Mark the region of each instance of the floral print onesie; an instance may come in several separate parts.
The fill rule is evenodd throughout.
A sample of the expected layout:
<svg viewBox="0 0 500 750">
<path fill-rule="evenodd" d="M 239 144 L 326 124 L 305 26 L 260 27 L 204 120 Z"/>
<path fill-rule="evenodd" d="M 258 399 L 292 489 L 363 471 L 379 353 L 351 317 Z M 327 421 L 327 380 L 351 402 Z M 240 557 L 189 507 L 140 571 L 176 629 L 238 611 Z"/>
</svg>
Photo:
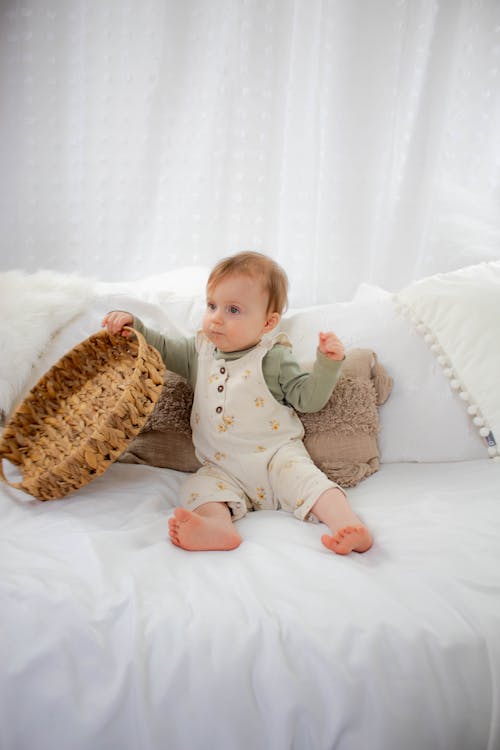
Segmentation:
<svg viewBox="0 0 500 750">
<path fill-rule="evenodd" d="M 287 338 L 282 334 L 261 342 L 253 349 L 235 361 L 215 358 L 215 346 L 201 333 L 197 336 L 198 370 L 191 421 L 195 451 L 203 466 L 182 485 L 180 502 L 191 511 L 206 502 L 226 502 L 235 520 L 244 516 L 249 510 L 283 508 L 302 520 L 306 519 L 316 501 L 323 492 L 337 485 L 326 477 L 313 463 L 302 442 L 303 426 L 293 408 L 278 402 L 269 389 L 262 373 L 262 360 L 269 349 L 277 343 L 289 344 Z"/>
</svg>

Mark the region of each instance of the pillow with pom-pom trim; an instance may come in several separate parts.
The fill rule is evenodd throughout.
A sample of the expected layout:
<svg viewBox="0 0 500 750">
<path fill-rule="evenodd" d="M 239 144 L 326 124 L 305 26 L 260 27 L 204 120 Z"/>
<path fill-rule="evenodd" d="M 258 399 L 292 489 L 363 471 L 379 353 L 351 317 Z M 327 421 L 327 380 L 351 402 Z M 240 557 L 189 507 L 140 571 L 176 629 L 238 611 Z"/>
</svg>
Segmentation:
<svg viewBox="0 0 500 750">
<path fill-rule="evenodd" d="M 467 267 L 452 272 L 436 274 L 418 281 L 401 290 L 395 297 L 398 309 L 411 320 L 412 324 L 424 337 L 456 394 L 484 440 L 485 449 L 491 458 L 500 461 L 500 395 L 498 386 L 500 375 L 500 340 L 499 336 L 500 306 L 500 260 Z"/>
</svg>

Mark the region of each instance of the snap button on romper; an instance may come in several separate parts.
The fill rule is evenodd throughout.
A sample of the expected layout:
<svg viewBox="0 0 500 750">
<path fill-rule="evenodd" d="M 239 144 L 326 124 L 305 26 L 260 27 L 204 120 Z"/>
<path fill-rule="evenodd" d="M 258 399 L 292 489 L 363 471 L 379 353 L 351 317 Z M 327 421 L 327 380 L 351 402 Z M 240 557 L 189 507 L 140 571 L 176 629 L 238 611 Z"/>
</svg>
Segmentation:
<svg viewBox="0 0 500 750">
<path fill-rule="evenodd" d="M 214 358 L 215 347 L 202 333 L 197 338 L 198 370 L 191 420 L 195 450 L 202 467 L 184 483 L 181 489 L 181 504 L 191 510 L 205 503 L 214 501 L 228 503 L 235 521 L 245 515 L 248 510 L 282 508 L 293 513 L 303 521 L 319 497 L 327 489 L 338 486 L 316 467 L 302 443 L 304 431 L 300 420 L 292 407 L 278 403 L 267 386 L 262 371 L 262 361 L 267 351 L 276 343 L 289 343 L 283 333 L 268 341 L 262 341 L 251 351 L 234 361 Z"/>
</svg>

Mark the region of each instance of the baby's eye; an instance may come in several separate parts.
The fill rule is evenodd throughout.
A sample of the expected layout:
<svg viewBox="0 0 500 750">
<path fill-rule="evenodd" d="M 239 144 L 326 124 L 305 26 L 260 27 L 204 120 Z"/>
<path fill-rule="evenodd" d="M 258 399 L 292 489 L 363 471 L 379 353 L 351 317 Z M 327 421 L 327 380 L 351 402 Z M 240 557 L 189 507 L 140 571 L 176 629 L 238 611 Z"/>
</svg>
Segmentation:
<svg viewBox="0 0 500 750">
<path fill-rule="evenodd" d="M 215 310 L 216 309 L 216 305 L 212 302 L 207 302 L 207 309 L 211 311 Z"/>
<path fill-rule="evenodd" d="M 240 312 L 239 308 L 233 305 L 232 305 L 228 308 L 230 313 L 234 315 L 238 314 Z"/>
</svg>

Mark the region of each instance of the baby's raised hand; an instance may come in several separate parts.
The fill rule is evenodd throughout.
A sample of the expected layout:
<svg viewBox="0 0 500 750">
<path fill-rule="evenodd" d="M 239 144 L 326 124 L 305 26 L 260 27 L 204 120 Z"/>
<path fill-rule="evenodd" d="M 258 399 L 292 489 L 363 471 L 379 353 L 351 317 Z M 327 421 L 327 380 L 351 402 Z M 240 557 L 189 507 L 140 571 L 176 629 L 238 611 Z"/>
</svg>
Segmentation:
<svg viewBox="0 0 500 750">
<path fill-rule="evenodd" d="M 344 358 L 345 354 L 344 346 L 338 337 L 332 332 L 323 333 L 322 331 L 319 335 L 319 341 L 318 348 L 324 355 L 333 360 L 340 361 Z"/>
<path fill-rule="evenodd" d="M 120 334 L 125 337 L 130 337 L 133 333 L 128 330 L 123 330 L 125 326 L 130 326 L 133 321 L 133 317 L 130 313 L 123 311 L 110 311 L 103 319 L 101 325 L 107 328 L 108 332 L 115 334 Z"/>
</svg>

